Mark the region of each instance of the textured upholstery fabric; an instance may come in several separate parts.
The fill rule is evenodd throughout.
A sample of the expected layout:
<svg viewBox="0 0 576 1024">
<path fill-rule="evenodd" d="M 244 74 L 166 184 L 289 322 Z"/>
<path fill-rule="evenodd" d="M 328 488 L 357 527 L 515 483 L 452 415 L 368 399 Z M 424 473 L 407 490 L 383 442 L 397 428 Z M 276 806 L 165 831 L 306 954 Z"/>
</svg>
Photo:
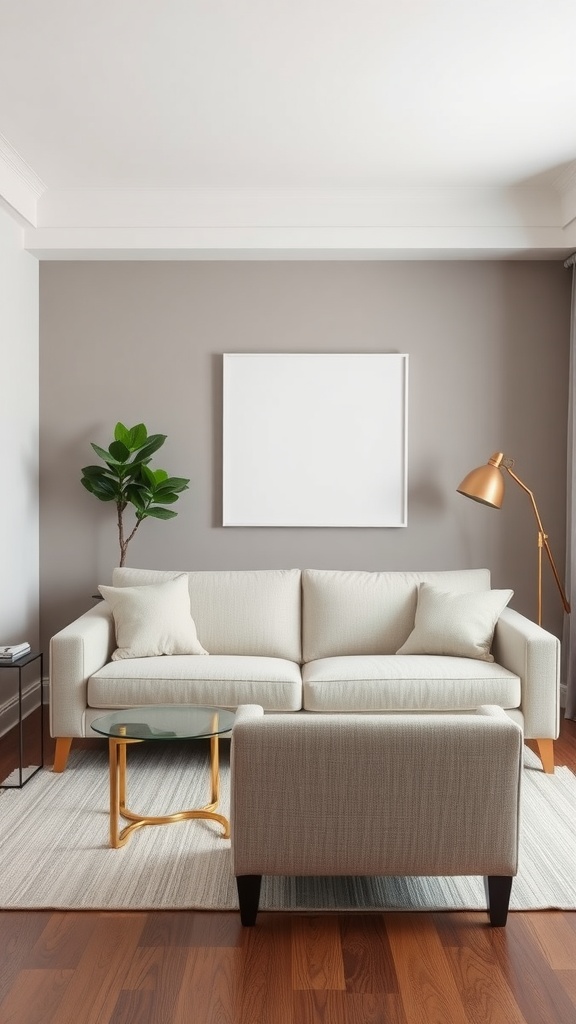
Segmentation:
<svg viewBox="0 0 576 1024">
<path fill-rule="evenodd" d="M 490 589 L 490 575 L 488 569 L 428 572 L 372 572 L 305 569 L 302 573 L 303 623 L 302 627 L 303 661 L 307 662 L 327 657 L 369 654 L 394 654 L 407 638 L 414 626 L 418 589 L 420 582 L 430 582 L 445 590 L 462 593 Z"/>
<path fill-rule="evenodd" d="M 560 646 L 558 639 L 512 609 L 504 608 L 496 626 L 493 643 L 494 665 L 471 659 L 442 659 L 408 655 L 395 657 L 393 653 L 413 629 L 418 584 L 423 581 L 462 593 L 489 588 L 489 571 L 385 573 L 309 570 L 302 571 L 306 651 L 319 659 L 303 666 L 304 685 L 300 676 L 300 570 L 189 573 L 188 584 L 198 603 L 193 615 L 201 642 L 211 657 L 182 656 L 184 667 L 177 668 L 180 656 L 145 659 L 145 672 L 131 660 L 110 662 L 115 643 L 112 613 L 104 600 L 53 635 L 50 645 L 50 727 L 53 737 L 90 736 L 90 721 L 108 708 L 173 700 L 231 707 L 243 702 L 256 702 L 270 711 L 298 711 L 304 702 L 311 715 L 334 710 L 352 712 L 447 710 L 463 712 L 488 700 L 501 704 L 524 728 L 526 738 L 556 738 L 559 730 Z M 118 568 L 112 579 L 117 586 L 139 586 L 173 579 L 181 573 Z M 386 594 L 395 608 L 399 592 L 401 613 L 386 613 Z M 382 622 L 390 624 L 393 643 L 384 643 Z M 391 647 L 389 662 L 378 647 Z"/>
<path fill-rule="evenodd" d="M 400 655 L 443 655 L 465 658 L 475 658 L 487 661 L 494 661 L 491 649 L 495 625 L 501 612 L 513 595 L 513 590 L 489 590 L 482 592 L 460 594 L 446 591 L 427 583 L 421 583 L 419 587 L 414 628 L 403 645 L 396 653 Z"/>
<path fill-rule="evenodd" d="M 300 569 L 288 570 L 199 571 L 187 572 L 192 616 L 196 625 L 199 640 L 210 654 L 217 654 L 274 657 L 297 661 L 301 660 Z M 113 571 L 113 586 L 134 586 L 158 582 L 175 577 L 179 573 L 123 567 Z"/>
<path fill-rule="evenodd" d="M 198 640 L 195 624 L 191 615 L 187 576 L 182 574 L 173 579 L 150 585 L 120 588 L 101 585 L 98 589 L 111 608 L 114 620 L 117 648 L 112 654 L 112 660 L 142 658 L 165 655 L 207 655 L 208 653 Z"/>
<path fill-rule="evenodd" d="M 501 709 L 472 715 L 324 716 L 262 716 L 261 709 L 251 708 L 238 715 L 232 731 L 231 828 L 234 874 L 331 875 L 513 875 L 517 873 L 522 732 Z"/>
<path fill-rule="evenodd" d="M 518 674 L 522 681 L 522 695 L 521 708 L 523 715 L 525 736 L 556 739 L 559 735 L 560 713 L 560 689 L 561 645 L 559 639 L 513 609 L 505 608 L 497 623 L 494 636 L 493 651 L 496 661 Z"/>
<path fill-rule="evenodd" d="M 450 711 L 473 710 L 487 702 L 506 708 L 518 707 L 521 700 L 521 685 L 519 677 L 497 664 L 472 659 L 429 656 L 374 655 L 323 659 L 303 665 L 303 708 L 316 712 L 409 711 Z"/>
<path fill-rule="evenodd" d="M 88 705 L 93 708 L 110 709 L 149 704 L 187 703 L 235 708 L 240 704 L 254 702 L 257 698 L 267 711 L 298 711 L 301 707 L 301 678 L 299 665 L 283 659 L 239 656 L 213 655 L 207 658 L 182 656 L 136 659 L 108 663 L 92 675 L 88 682 L 87 695 Z"/>
</svg>

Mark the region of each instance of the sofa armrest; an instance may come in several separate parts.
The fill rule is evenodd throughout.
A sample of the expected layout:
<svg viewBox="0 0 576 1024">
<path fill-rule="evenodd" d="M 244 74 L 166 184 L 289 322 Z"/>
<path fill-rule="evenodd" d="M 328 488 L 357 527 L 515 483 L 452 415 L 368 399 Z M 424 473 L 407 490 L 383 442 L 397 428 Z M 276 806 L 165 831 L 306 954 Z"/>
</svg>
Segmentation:
<svg viewBox="0 0 576 1024">
<path fill-rule="evenodd" d="M 50 730 L 53 737 L 72 737 L 85 735 L 84 718 L 87 705 L 87 682 L 89 677 L 109 661 L 115 645 L 115 635 L 111 610 L 103 602 L 82 615 L 52 637 L 50 643 Z"/>
<path fill-rule="evenodd" d="M 492 650 L 495 660 L 503 667 L 519 676 L 521 681 L 521 708 L 524 718 L 524 732 L 526 738 L 544 738 L 557 739 L 559 732 L 560 704 L 560 642 L 558 638 L 513 609 L 505 607 L 496 626 Z"/>
</svg>

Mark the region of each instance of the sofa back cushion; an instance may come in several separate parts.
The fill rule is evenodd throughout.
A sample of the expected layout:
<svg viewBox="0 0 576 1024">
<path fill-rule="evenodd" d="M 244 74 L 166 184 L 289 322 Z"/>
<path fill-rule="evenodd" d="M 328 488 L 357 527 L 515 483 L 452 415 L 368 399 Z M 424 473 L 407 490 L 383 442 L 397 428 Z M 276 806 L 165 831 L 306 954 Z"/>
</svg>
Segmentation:
<svg viewBox="0 0 576 1024">
<path fill-rule="evenodd" d="M 445 591 L 464 593 L 490 589 L 490 572 L 486 569 L 416 572 L 380 571 L 302 570 L 303 608 L 302 635 L 304 663 L 330 657 L 368 654 L 394 654 L 404 643 L 414 627 L 419 583 L 424 582 L 432 584 Z"/>
<path fill-rule="evenodd" d="M 275 657 L 301 662 L 301 620 L 300 569 L 286 570 L 256 570 L 194 571 L 188 572 L 191 614 L 195 624 L 199 641 L 209 654 L 221 654 Z M 178 576 L 183 570 L 170 571 L 138 569 L 122 567 L 113 570 L 113 586 L 135 586 L 161 582 Z"/>
</svg>

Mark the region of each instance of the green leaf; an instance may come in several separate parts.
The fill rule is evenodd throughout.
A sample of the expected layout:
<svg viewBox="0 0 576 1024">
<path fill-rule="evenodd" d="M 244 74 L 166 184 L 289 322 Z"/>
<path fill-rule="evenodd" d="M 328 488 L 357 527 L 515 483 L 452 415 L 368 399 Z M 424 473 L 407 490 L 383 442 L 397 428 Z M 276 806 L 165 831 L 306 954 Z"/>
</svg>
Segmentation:
<svg viewBox="0 0 576 1024">
<path fill-rule="evenodd" d="M 126 489 L 125 495 L 128 501 L 135 506 L 138 510 L 143 511 L 146 509 L 146 501 L 140 488 L 135 485 L 129 485 Z"/>
<path fill-rule="evenodd" d="M 114 466 L 119 465 L 118 461 L 107 451 L 94 443 L 91 443 L 92 448 L 100 458 L 108 464 Z"/>
<path fill-rule="evenodd" d="M 166 520 L 174 517 L 178 514 L 171 510 L 166 509 L 162 508 L 150 508 L 146 510 L 142 518 L 148 517 L 152 517 L 157 519 Z"/>
<path fill-rule="evenodd" d="M 118 463 L 122 464 L 126 463 L 130 456 L 130 449 L 121 441 L 118 440 L 113 442 L 109 447 L 109 452 Z"/>
<path fill-rule="evenodd" d="M 141 478 L 152 491 L 155 487 L 155 479 L 153 471 L 149 469 L 148 465 L 142 465 L 140 468 Z"/>
<path fill-rule="evenodd" d="M 190 480 L 185 478 L 171 477 L 167 477 L 162 483 L 161 487 L 158 489 L 158 493 L 163 490 L 167 489 L 173 492 L 182 492 L 188 488 Z"/>
<path fill-rule="evenodd" d="M 115 488 L 109 490 L 101 486 L 101 483 L 91 479 L 86 478 L 82 478 L 81 482 L 86 489 L 101 501 L 113 501 L 117 500 L 117 493 Z"/>
<path fill-rule="evenodd" d="M 130 447 L 129 443 L 130 435 L 130 431 L 125 425 L 120 422 L 118 422 L 115 427 L 114 432 L 114 440 L 120 441 L 128 447 Z"/>
<path fill-rule="evenodd" d="M 90 477 L 103 476 L 108 475 L 109 471 L 105 466 L 101 466 L 89 465 L 91 466 L 84 467 L 81 471 L 83 475 Z"/>
<path fill-rule="evenodd" d="M 142 423 L 140 423 L 132 427 L 129 432 L 129 441 L 126 442 L 131 451 L 137 451 L 147 442 L 148 435 L 146 426 Z"/>
<path fill-rule="evenodd" d="M 137 457 L 138 462 L 148 461 L 155 452 L 164 444 L 167 435 L 149 435 L 147 442 L 138 452 Z"/>
<path fill-rule="evenodd" d="M 154 492 L 152 499 L 154 503 L 162 504 L 163 503 L 174 503 L 179 499 L 179 495 L 175 493 L 168 491 L 162 491 L 162 493 Z"/>
<path fill-rule="evenodd" d="M 154 477 L 155 483 L 159 484 L 167 480 L 168 476 L 167 472 L 161 469 L 152 470 Z"/>
</svg>

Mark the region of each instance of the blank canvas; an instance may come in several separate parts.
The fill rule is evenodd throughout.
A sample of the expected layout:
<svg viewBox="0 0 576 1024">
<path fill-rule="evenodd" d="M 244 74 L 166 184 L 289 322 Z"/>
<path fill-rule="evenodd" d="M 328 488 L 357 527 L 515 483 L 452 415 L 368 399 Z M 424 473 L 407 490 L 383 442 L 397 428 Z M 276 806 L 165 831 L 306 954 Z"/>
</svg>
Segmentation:
<svg viewBox="0 0 576 1024">
<path fill-rule="evenodd" d="M 225 354 L 223 380 L 223 526 L 401 527 L 407 524 L 407 404 L 408 356 L 403 354 Z"/>
</svg>

